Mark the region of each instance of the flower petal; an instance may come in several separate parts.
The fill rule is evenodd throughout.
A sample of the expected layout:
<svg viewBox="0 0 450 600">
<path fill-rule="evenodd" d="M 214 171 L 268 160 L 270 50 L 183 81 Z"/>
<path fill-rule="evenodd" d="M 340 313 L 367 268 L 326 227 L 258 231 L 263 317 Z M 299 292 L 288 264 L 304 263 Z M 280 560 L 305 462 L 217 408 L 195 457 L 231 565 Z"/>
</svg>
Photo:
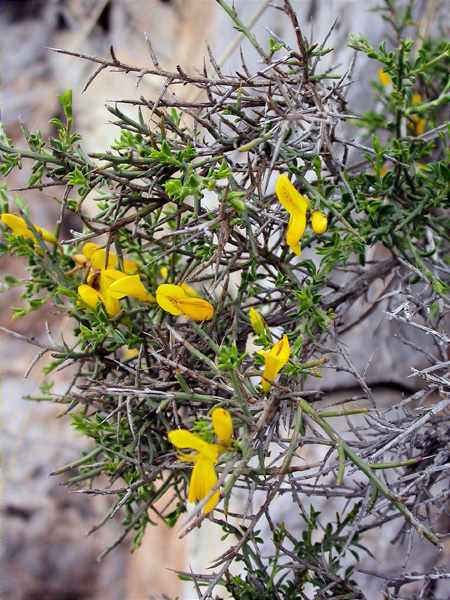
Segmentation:
<svg viewBox="0 0 450 600">
<path fill-rule="evenodd" d="M 103 295 L 109 293 L 110 288 L 112 284 L 121 279 L 128 277 L 124 273 L 118 270 L 114 269 L 102 269 L 99 274 L 100 286 L 100 290 Z"/>
<path fill-rule="evenodd" d="M 217 484 L 218 478 L 213 463 L 209 460 L 200 456 L 195 461 L 190 480 L 188 495 L 188 501 L 191 502 L 199 501 L 206 497 Z M 220 492 L 216 491 L 203 508 L 203 512 L 206 514 L 210 512 L 218 503 L 220 496 Z"/>
<path fill-rule="evenodd" d="M 288 225 L 286 233 L 286 241 L 291 250 L 298 256 L 301 252 L 300 246 L 299 242 L 304 233 L 306 226 L 306 213 L 299 211 L 294 211 L 290 216 Z"/>
<path fill-rule="evenodd" d="M 215 433 L 217 438 L 218 443 L 223 446 L 229 446 L 233 435 L 233 424 L 231 414 L 226 409 L 218 407 L 212 410 L 211 415 L 213 427 Z"/>
<path fill-rule="evenodd" d="M 176 316 L 180 315 L 182 311 L 177 305 L 174 301 L 180 298 L 184 298 L 186 294 L 180 286 L 172 284 L 162 284 L 158 286 L 156 293 L 156 300 L 159 306 L 165 311 L 171 314 Z"/>
<path fill-rule="evenodd" d="M 286 174 L 281 174 L 277 179 L 275 185 L 275 192 L 279 201 L 286 210 L 291 213 L 298 211 L 306 213 L 309 205 L 309 199 L 298 191 L 291 182 Z"/>
<path fill-rule="evenodd" d="M 101 248 L 96 250 L 91 254 L 90 259 L 91 264 L 93 268 L 98 269 L 113 269 L 117 266 L 118 260 L 116 255 L 111 252 L 108 253 L 108 258 L 106 255 L 106 248 Z"/>
<path fill-rule="evenodd" d="M 1 219 L 4 224 L 11 229 L 14 234 L 23 237 L 34 239 L 32 232 L 28 230 L 26 223 L 23 218 L 19 217 L 16 215 L 9 213 L 4 213 L 1 215 Z"/>
<path fill-rule="evenodd" d="M 103 303 L 107 312 L 108 316 L 113 317 L 117 316 L 117 314 L 119 314 L 121 310 L 121 306 L 119 301 L 108 294 L 106 294 L 103 299 Z"/>
<path fill-rule="evenodd" d="M 322 234 L 326 232 L 328 225 L 328 221 L 326 215 L 320 211 L 313 211 L 311 218 L 311 226 L 315 234 Z"/>
<path fill-rule="evenodd" d="M 57 241 L 56 237 L 52 233 L 45 229 L 39 226 L 35 225 L 34 226 L 35 228 L 45 241 L 56 244 L 58 242 Z"/>
<path fill-rule="evenodd" d="M 177 429 L 169 432 L 168 435 L 169 440 L 176 448 L 186 448 L 195 450 L 204 457 L 209 459 L 211 461 L 216 462 L 218 458 L 220 447 L 215 444 L 210 444 L 202 439 L 198 436 L 185 429 Z"/>
<path fill-rule="evenodd" d="M 128 275 L 132 275 L 137 273 L 139 269 L 138 263 L 135 261 L 131 259 L 125 259 L 127 258 L 123 259 L 123 272 L 127 274 Z"/>
<path fill-rule="evenodd" d="M 391 85 L 392 85 L 392 79 L 390 75 L 382 68 L 379 68 L 377 72 L 377 76 L 379 81 L 383 87 L 387 87 Z"/>
<path fill-rule="evenodd" d="M 28 227 L 26 222 L 23 218 L 11 213 L 2 213 L 1 218 L 2 222 L 12 230 L 15 235 L 23 237 L 37 241 L 32 231 Z M 56 237 L 51 233 L 45 229 L 35 224 L 34 227 L 44 240 L 53 243 L 57 243 Z"/>
<path fill-rule="evenodd" d="M 84 256 L 89 259 L 95 251 L 100 249 L 100 247 L 98 244 L 91 242 L 86 242 L 83 246 L 81 251 Z"/>
<path fill-rule="evenodd" d="M 95 309 L 98 303 L 102 301 L 102 297 L 100 293 L 96 290 L 90 286 L 86 284 L 81 284 L 78 288 L 78 294 L 82 301 L 91 308 Z"/>
<path fill-rule="evenodd" d="M 188 284 L 184 282 L 180 284 L 180 286 L 185 293 L 186 296 L 193 297 L 199 297 L 199 295 L 197 291 Z"/>
<path fill-rule="evenodd" d="M 213 319 L 214 311 L 214 307 L 207 301 L 201 298 L 194 298 L 191 297 L 187 298 L 183 298 L 175 300 L 175 304 L 181 311 L 185 315 L 194 320 L 201 321 Z"/>
<path fill-rule="evenodd" d="M 265 323 L 263 318 L 260 312 L 253 307 L 251 307 L 249 311 L 249 317 L 251 326 L 255 334 L 259 335 L 263 335 L 265 330 Z"/>
<path fill-rule="evenodd" d="M 142 282 L 139 275 L 127 275 L 112 283 L 108 289 L 108 294 L 115 298 L 119 299 L 128 296 L 144 302 L 154 302 L 155 300 L 153 296 L 147 291 Z"/>
</svg>

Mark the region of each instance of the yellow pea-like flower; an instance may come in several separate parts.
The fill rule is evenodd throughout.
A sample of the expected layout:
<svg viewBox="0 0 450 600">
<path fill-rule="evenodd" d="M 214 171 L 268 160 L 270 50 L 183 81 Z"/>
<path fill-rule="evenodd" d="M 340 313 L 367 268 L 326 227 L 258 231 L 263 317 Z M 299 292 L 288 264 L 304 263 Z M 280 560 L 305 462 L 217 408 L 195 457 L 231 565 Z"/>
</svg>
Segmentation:
<svg viewBox="0 0 450 600">
<path fill-rule="evenodd" d="M 159 270 L 159 274 L 160 276 L 164 281 L 168 279 L 169 274 L 169 270 L 167 266 L 161 266 Z"/>
<path fill-rule="evenodd" d="M 263 335 L 265 331 L 265 322 L 260 312 L 253 307 L 251 307 L 249 311 L 249 318 L 251 326 L 253 330 L 256 335 Z"/>
<path fill-rule="evenodd" d="M 286 174 L 281 174 L 277 179 L 275 185 L 275 193 L 280 203 L 288 212 L 290 216 L 286 233 L 286 242 L 290 248 L 297 256 L 301 254 L 300 241 L 304 233 L 306 226 L 306 212 L 309 206 L 309 202 L 308 198 L 300 193 L 291 182 Z"/>
<path fill-rule="evenodd" d="M 217 485 L 218 481 L 215 466 L 220 456 L 231 443 L 233 432 L 233 425 L 230 413 L 225 409 L 219 407 L 214 409 L 211 414 L 213 428 L 217 438 L 218 444 L 208 443 L 199 436 L 185 429 L 178 429 L 168 432 L 168 439 L 176 448 L 193 450 L 194 452 L 188 454 L 184 453 L 179 454 L 178 458 L 186 462 L 193 463 L 193 467 L 189 484 L 188 497 L 188 502 L 197 502 L 205 499 Z M 206 514 L 215 508 L 220 498 L 220 492 L 218 489 L 207 502 L 202 510 Z"/>
<path fill-rule="evenodd" d="M 132 297 L 143 302 L 155 302 L 155 298 L 146 290 L 140 279 L 139 275 L 128 275 L 116 269 L 106 269 L 99 271 L 91 271 L 87 278 L 87 283 L 79 286 L 78 293 L 83 302 L 90 307 L 95 308 L 100 301 L 105 307 L 108 316 L 113 317 L 117 315 L 121 310 L 121 306 L 119 300 L 127 296 Z"/>
<path fill-rule="evenodd" d="M 264 369 L 261 382 L 263 390 L 266 394 L 269 391 L 271 386 L 274 382 L 282 368 L 287 364 L 290 354 L 290 347 L 288 339 L 285 334 L 278 342 L 274 344 L 270 350 L 266 351 L 262 351 L 258 352 L 264 357 Z"/>
<path fill-rule="evenodd" d="M 392 85 L 392 79 L 390 75 L 382 68 L 378 69 L 377 74 L 378 79 L 382 86 L 386 88 Z"/>
<path fill-rule="evenodd" d="M 23 218 L 11 213 L 2 213 L 1 218 L 2 222 L 8 227 L 10 228 L 15 235 L 29 239 L 31 239 L 36 243 L 38 242 L 34 234 L 28 227 L 27 223 Z M 56 244 L 57 240 L 53 234 L 40 226 L 33 224 L 34 227 L 44 241 Z"/>
<path fill-rule="evenodd" d="M 328 223 L 327 216 L 320 211 L 313 211 L 311 218 L 311 226 L 315 234 L 322 234 L 327 231 Z"/>
<path fill-rule="evenodd" d="M 231 414 L 225 409 L 219 407 L 214 409 L 211 413 L 212 422 L 214 431 L 216 435 L 219 445 L 226 447 L 230 445 L 233 435 L 233 424 Z"/>
<path fill-rule="evenodd" d="M 214 311 L 213 306 L 207 301 L 197 296 L 192 295 L 193 291 L 196 294 L 189 285 L 189 294 L 186 290 L 186 284 L 179 285 L 171 284 L 161 284 L 156 291 L 156 300 L 159 306 L 165 311 L 175 316 L 182 314 L 194 320 L 200 321 L 213 319 Z"/>
</svg>

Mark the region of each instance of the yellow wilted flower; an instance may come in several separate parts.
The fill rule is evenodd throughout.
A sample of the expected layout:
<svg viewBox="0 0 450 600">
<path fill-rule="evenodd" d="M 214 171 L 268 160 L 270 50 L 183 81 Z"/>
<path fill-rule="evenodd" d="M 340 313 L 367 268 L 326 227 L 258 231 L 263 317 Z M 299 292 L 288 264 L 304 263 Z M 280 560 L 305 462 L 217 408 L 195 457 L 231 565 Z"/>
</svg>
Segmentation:
<svg viewBox="0 0 450 600">
<path fill-rule="evenodd" d="M 288 212 L 290 216 L 286 234 L 286 241 L 291 250 L 297 255 L 300 255 L 301 251 L 299 242 L 304 233 L 306 226 L 306 214 L 309 204 L 308 198 L 299 192 L 290 181 L 286 174 L 281 174 L 277 179 L 275 186 L 275 193 L 280 203 Z"/>
<path fill-rule="evenodd" d="M 168 433 L 169 440 L 176 448 L 193 450 L 195 452 L 188 454 L 180 453 L 179 458 L 184 461 L 193 463 L 193 468 L 190 480 L 188 494 L 188 502 L 200 501 L 207 497 L 218 481 L 215 466 L 221 453 L 230 445 L 233 432 L 232 418 L 229 412 L 222 408 L 217 408 L 212 411 L 212 424 L 219 444 L 212 444 L 205 441 L 199 436 L 185 429 L 179 429 L 173 430 Z M 215 508 L 220 498 L 220 492 L 218 489 L 203 507 L 205 515 Z"/>
<path fill-rule="evenodd" d="M 155 302 L 154 297 L 148 293 L 141 281 L 139 275 L 128 275 L 120 271 L 113 269 L 105 269 L 98 272 L 91 272 L 87 279 L 87 283 L 83 284 L 78 287 L 78 293 L 83 302 L 94 309 L 100 301 L 105 307 L 108 316 L 113 317 L 117 315 L 121 309 L 119 300 L 124 297 L 128 296 L 144 302 Z"/>
<path fill-rule="evenodd" d="M 378 79 L 382 86 L 386 88 L 387 87 L 392 85 L 392 79 L 390 75 L 382 68 L 378 69 L 377 74 Z"/>
<path fill-rule="evenodd" d="M 260 312 L 254 308 L 252 306 L 249 311 L 249 317 L 251 326 L 255 334 L 259 335 L 263 335 L 265 331 L 265 322 Z"/>
<path fill-rule="evenodd" d="M 11 213 L 3 213 L 1 216 L 1 220 L 6 226 L 10 228 L 15 235 L 29 239 L 31 239 L 36 243 L 38 242 L 33 232 L 28 227 L 27 223 L 23 218 Z M 45 229 L 37 225 L 33 224 L 34 227 L 41 236 L 44 241 L 56 244 L 57 240 L 54 235 Z"/>
<path fill-rule="evenodd" d="M 320 211 L 313 211 L 311 218 L 311 226 L 315 234 L 322 234 L 327 231 L 328 223 L 327 216 Z"/>
<path fill-rule="evenodd" d="M 173 315 L 177 316 L 182 314 L 194 320 L 202 321 L 212 319 L 214 312 L 213 306 L 207 301 L 199 297 L 195 291 L 186 284 L 177 285 L 173 284 L 160 284 L 156 291 L 156 301 L 163 310 Z"/>
<path fill-rule="evenodd" d="M 271 386 L 274 382 L 279 372 L 288 362 L 290 354 L 290 347 L 288 339 L 285 334 L 278 342 L 274 344 L 270 350 L 266 351 L 262 351 L 258 352 L 264 357 L 264 362 L 265 364 L 261 382 L 263 390 L 266 394 L 269 391 Z"/>
<path fill-rule="evenodd" d="M 106 265 L 106 249 L 93 242 L 88 242 L 83 245 L 82 254 L 87 258 L 94 269 L 115 269 L 118 265 L 118 259 L 117 255 L 109 251 Z M 127 259 L 123 259 L 123 272 L 128 275 L 132 275 L 138 272 L 138 265 L 135 260 Z"/>
</svg>

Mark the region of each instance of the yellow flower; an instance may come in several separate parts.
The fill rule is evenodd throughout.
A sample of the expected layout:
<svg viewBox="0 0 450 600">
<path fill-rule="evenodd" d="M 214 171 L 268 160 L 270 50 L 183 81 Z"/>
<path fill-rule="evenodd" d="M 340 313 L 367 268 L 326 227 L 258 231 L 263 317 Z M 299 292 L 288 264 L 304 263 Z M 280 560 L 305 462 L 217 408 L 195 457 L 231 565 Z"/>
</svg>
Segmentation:
<svg viewBox="0 0 450 600">
<path fill-rule="evenodd" d="M 212 411 L 211 415 L 213 426 L 219 445 L 226 447 L 230 445 L 233 434 L 233 425 L 231 415 L 226 409 L 220 408 L 216 408 Z"/>
<path fill-rule="evenodd" d="M 311 225 L 314 233 L 318 234 L 322 234 L 327 231 L 328 221 L 326 215 L 320 211 L 313 211 L 311 218 Z"/>
<path fill-rule="evenodd" d="M 411 117 L 414 127 L 414 131 L 416 136 L 419 136 L 424 134 L 426 130 L 426 120 L 418 115 L 414 115 Z"/>
<path fill-rule="evenodd" d="M 138 357 L 139 355 L 139 350 L 136 348 L 131 348 L 127 345 L 123 350 L 123 359 L 126 360 L 131 360 Z"/>
<path fill-rule="evenodd" d="M 386 88 L 387 87 L 392 85 L 392 79 L 390 75 L 386 72 L 385 72 L 383 68 L 379 68 L 381 69 L 378 69 L 377 74 L 378 79 L 382 86 Z"/>
<path fill-rule="evenodd" d="M 259 335 L 263 335 L 265 331 L 265 322 L 260 312 L 255 309 L 256 308 L 251 307 L 249 311 L 249 317 L 251 326 L 255 334 Z"/>
<path fill-rule="evenodd" d="M 94 310 L 99 302 L 103 304 L 109 317 L 114 317 L 121 311 L 121 306 L 119 300 L 127 296 L 131 297 L 144 302 L 155 302 L 154 297 L 148 293 L 141 281 L 139 275 L 128 275 L 120 271 L 113 269 L 104 269 L 104 270 L 91 272 L 88 276 L 86 284 L 83 284 L 78 287 L 78 293 L 83 302 Z"/>
<path fill-rule="evenodd" d="M 115 269 L 118 265 L 118 256 L 111 252 L 108 252 L 108 257 L 106 257 L 106 249 L 92 242 L 88 242 L 83 245 L 82 254 L 87 258 L 94 269 Z M 138 272 L 138 265 L 134 260 L 128 259 L 123 259 L 123 267 L 122 271 L 128 275 L 132 275 Z"/>
<path fill-rule="evenodd" d="M 274 344 L 270 350 L 266 351 L 260 351 L 259 353 L 263 355 L 265 364 L 261 382 L 263 390 L 266 394 L 269 391 L 271 386 L 274 382 L 279 372 L 288 362 L 290 354 L 290 347 L 288 339 L 285 334 L 278 342 Z"/>
<path fill-rule="evenodd" d="M 33 232 L 28 227 L 25 220 L 21 217 L 10 213 L 3 213 L 0 218 L 4 224 L 11 229 L 14 234 L 18 236 L 31 239 L 37 244 L 37 240 Z M 41 236 L 44 241 L 50 242 L 56 244 L 57 240 L 54 235 L 45 229 L 37 225 L 33 225 L 36 230 Z"/>
<path fill-rule="evenodd" d="M 415 134 L 418 136 L 422 135 L 426 130 L 426 122 L 425 118 L 424 118 L 419 115 L 412 115 L 411 119 Z M 422 103 L 423 99 L 420 93 L 414 93 L 411 98 L 411 102 L 414 107 Z"/>
<path fill-rule="evenodd" d="M 193 463 L 193 467 L 188 490 L 188 502 L 202 501 L 210 493 L 217 484 L 218 480 L 215 468 L 219 456 L 231 442 L 233 431 L 232 419 L 230 413 L 222 408 L 216 408 L 211 412 L 213 428 L 219 444 L 212 444 L 205 441 L 199 436 L 185 429 L 179 429 L 173 430 L 168 433 L 169 440 L 176 448 L 193 450 L 195 452 L 188 454 L 179 454 L 179 458 L 184 461 Z M 215 508 L 220 498 L 220 492 L 218 489 L 207 502 L 202 510 L 206 514 Z"/>
<path fill-rule="evenodd" d="M 214 312 L 213 306 L 207 301 L 199 297 L 195 291 L 186 284 L 177 285 L 173 284 L 160 284 L 156 291 L 156 301 L 163 310 L 173 315 L 177 316 L 182 314 L 194 320 L 202 321 L 212 319 Z"/>
<path fill-rule="evenodd" d="M 294 186 L 290 181 L 286 174 L 281 174 L 277 179 L 275 186 L 275 193 L 280 203 L 288 212 L 290 216 L 286 234 L 286 242 L 290 248 L 296 255 L 300 255 L 301 251 L 299 242 L 304 233 L 306 226 L 306 212 L 309 205 L 309 201 L 307 197 L 298 192 Z"/>
<path fill-rule="evenodd" d="M 162 266 L 161 268 L 160 266 L 159 274 L 160 276 L 164 281 L 168 279 L 169 274 L 169 270 L 167 266 Z"/>
</svg>

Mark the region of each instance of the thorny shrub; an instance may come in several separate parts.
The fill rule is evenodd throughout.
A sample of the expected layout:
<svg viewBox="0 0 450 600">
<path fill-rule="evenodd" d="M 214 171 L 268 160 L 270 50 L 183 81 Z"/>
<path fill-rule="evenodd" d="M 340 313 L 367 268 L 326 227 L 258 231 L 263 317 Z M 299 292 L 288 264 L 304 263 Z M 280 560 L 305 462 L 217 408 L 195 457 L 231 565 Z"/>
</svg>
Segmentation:
<svg viewBox="0 0 450 600">
<path fill-rule="evenodd" d="M 108 493 L 116 500 L 107 518 L 122 510 L 124 530 L 138 545 L 148 524 L 161 519 L 172 528 L 191 502 L 198 503 L 183 521 L 185 534 L 209 517 L 232 541 L 229 550 L 216 560 L 210 574 L 180 574 L 193 579 L 200 597 L 209 598 L 222 585 L 235 598 L 364 598 L 354 576 L 368 531 L 396 519 L 401 528 L 393 543 L 419 535 L 439 545 L 439 515 L 447 500 L 449 452 L 446 409 L 450 403 L 444 320 L 448 307 L 448 229 L 446 215 L 449 173 L 447 123 L 449 45 L 441 39 L 421 36 L 416 3 L 385 2 L 378 12 L 392 27 L 392 40 L 374 49 L 363 37 L 351 36 L 349 45 L 378 65 L 371 112 L 355 114 L 345 100 L 353 71 L 320 70 L 327 43 L 307 43 L 290 2 L 280 0 L 275 8 L 292 24 L 297 46 L 292 48 L 274 36 L 264 48 L 224 0 L 217 0 L 260 56 L 260 67 L 251 73 L 243 57 L 239 73 L 226 74 L 210 52 L 210 67 L 199 74 L 163 70 L 149 42 L 152 66 L 125 65 L 114 52 L 106 59 L 56 50 L 94 63 L 97 67 L 88 84 L 104 70 L 163 80 L 159 99 L 121 99 L 107 107 L 118 128 L 117 140 L 105 151 L 87 155 L 75 128 L 70 90 L 60 97 L 64 118 L 51 120 L 57 134 L 47 139 L 23 129 L 27 148 L 15 147 L 4 133 L 0 142 L 0 169 L 3 176 L 31 164 L 28 192 L 49 187 L 59 203 L 59 217 L 53 233 L 32 222 L 25 201 L 1 188 L 2 253 L 22 256 L 29 266 L 24 282 L 5 276 L 4 288 L 23 284 L 24 307 L 14 309 L 16 318 L 49 303 L 72 318 L 74 340 L 41 345 L 41 353 L 50 356 L 39 398 L 64 405 L 76 429 L 92 440 L 92 448 L 60 472 L 71 472 L 70 485 L 87 486 L 86 493 Z M 430 344 L 415 372 L 424 385 L 394 408 L 377 408 L 364 377 L 347 362 L 361 389 L 360 398 L 332 406 L 320 386 L 320 372 L 337 368 L 331 342 L 366 318 L 383 301 L 390 318 L 427 333 Z M 282 522 L 273 522 L 270 510 L 277 498 L 289 494 L 304 533 L 293 532 Z M 427 586 L 446 574 L 385 576 L 386 597 L 395 598 L 404 584 L 417 580 Z M 355 322 L 347 319 L 349 308 L 365 295 L 374 280 L 383 280 L 385 289 Z M 334 522 L 325 523 L 314 506 L 314 499 L 322 496 L 346 500 Z M 52 391 L 51 373 L 70 366 L 74 379 L 63 395 Z M 81 218 L 82 229 L 61 240 L 61 225 L 71 212 Z M 262 553 L 262 524 L 272 533 L 271 551 Z M 106 478 L 112 487 L 97 490 L 95 482 Z M 246 502 L 233 502 L 235 490 L 246 495 Z M 310 458 L 314 449 L 324 457 L 317 463 Z M 236 561 L 241 564 L 240 575 L 229 569 Z M 363 415 L 354 426 L 351 415 Z M 374 250 L 383 247 L 381 260 Z"/>
</svg>

